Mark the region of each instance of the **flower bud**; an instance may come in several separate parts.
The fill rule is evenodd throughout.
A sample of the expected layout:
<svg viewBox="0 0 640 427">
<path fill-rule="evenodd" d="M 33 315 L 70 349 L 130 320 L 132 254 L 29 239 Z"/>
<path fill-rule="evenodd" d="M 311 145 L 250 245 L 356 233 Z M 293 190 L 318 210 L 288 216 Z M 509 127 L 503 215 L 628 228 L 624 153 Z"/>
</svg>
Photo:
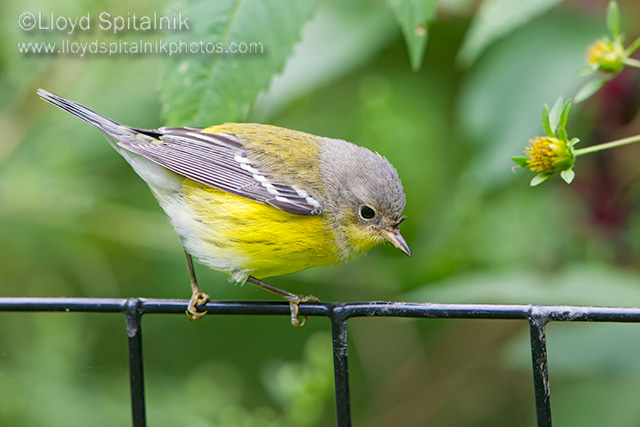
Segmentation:
<svg viewBox="0 0 640 427">
<path fill-rule="evenodd" d="M 529 142 L 532 144 L 526 148 L 527 158 L 526 167 L 532 171 L 548 175 L 559 173 L 572 168 L 575 161 L 572 147 L 564 141 L 551 137 L 537 137 Z"/>
<path fill-rule="evenodd" d="M 604 39 L 599 39 L 589 47 L 587 54 L 587 60 L 592 69 L 599 71 L 606 72 L 617 73 L 621 71 L 624 66 L 625 54 L 621 44 Z"/>
</svg>

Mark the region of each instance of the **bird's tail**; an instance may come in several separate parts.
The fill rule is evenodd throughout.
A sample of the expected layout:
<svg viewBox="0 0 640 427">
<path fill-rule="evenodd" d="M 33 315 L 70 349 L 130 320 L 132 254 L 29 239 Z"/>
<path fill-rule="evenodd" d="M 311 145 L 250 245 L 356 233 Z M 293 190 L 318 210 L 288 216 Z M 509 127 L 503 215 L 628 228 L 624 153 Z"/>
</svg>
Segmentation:
<svg viewBox="0 0 640 427">
<path fill-rule="evenodd" d="M 169 203 L 174 194 L 180 190 L 183 178 L 151 160 L 128 149 L 135 144 L 151 144 L 160 142 L 154 136 L 159 133 L 154 130 L 142 130 L 123 125 L 103 116 L 80 104 L 48 92 L 42 89 L 38 89 L 37 93 L 45 101 L 52 104 L 90 124 L 105 133 L 113 148 L 131 165 L 135 172 L 147 182 L 165 210 L 170 208 Z"/>
<path fill-rule="evenodd" d="M 53 94 L 42 89 L 38 89 L 37 92 L 41 99 L 77 117 L 113 137 L 117 140 L 130 138 L 137 132 L 131 128 L 120 124 L 106 117 L 101 115 L 86 107 L 80 104 Z"/>
</svg>

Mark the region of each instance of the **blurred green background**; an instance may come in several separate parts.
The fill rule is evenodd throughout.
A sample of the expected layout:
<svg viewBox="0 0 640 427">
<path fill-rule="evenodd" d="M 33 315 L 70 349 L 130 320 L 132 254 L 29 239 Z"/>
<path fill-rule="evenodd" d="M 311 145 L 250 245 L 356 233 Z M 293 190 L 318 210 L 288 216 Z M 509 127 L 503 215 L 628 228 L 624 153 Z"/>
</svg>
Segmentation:
<svg viewBox="0 0 640 427">
<path fill-rule="evenodd" d="M 227 120 L 258 121 L 354 142 L 383 154 L 398 168 L 408 199 L 402 231 L 414 254 L 410 260 L 388 244 L 349 264 L 269 279 L 269 283 L 297 293 L 313 293 L 323 301 L 392 301 L 640 306 L 640 167 L 635 163 L 640 147 L 631 146 L 580 158 L 571 187 L 556 178 L 532 190 L 528 171 L 512 171 L 511 156 L 521 155 L 529 138 L 542 133 L 539 117 L 542 105 L 573 94 L 586 81 L 576 76 L 588 45 L 605 33 L 605 0 L 528 0 L 440 0 L 420 71 L 413 71 L 401 29 L 386 2 L 371 0 L 278 3 L 267 1 L 154 2 L 149 0 L 84 0 L 56 5 L 41 0 L 7 1 L 0 8 L 0 296 L 189 298 L 188 274 L 178 239 L 144 183 L 93 128 L 40 101 L 34 91 L 40 87 L 82 103 L 118 121 L 137 127 L 185 124 L 210 125 Z M 149 315 L 143 319 L 148 421 L 150 426 L 328 426 L 336 423 L 328 320 L 313 317 L 303 329 L 292 328 L 285 317 L 208 317 L 196 324 L 181 316 Z M 492 426 L 535 425 L 527 322 L 484 320 L 355 319 L 349 322 L 350 360 L 354 426 Z M 124 426 L 130 423 L 124 316 L 109 314 L 36 314 L 0 313 L 0 426 Z M 548 334 L 554 426 L 640 426 L 640 327 L 632 324 L 550 324 Z M 69 39 L 77 41 L 166 40 L 200 36 L 199 32 L 129 32 L 113 35 L 94 29 L 69 35 L 57 30 L 22 31 L 17 20 L 25 12 L 59 16 L 157 14 L 198 10 L 191 22 L 207 26 L 213 34 L 252 28 L 243 41 L 263 41 L 265 54 L 216 56 L 23 54 L 17 43 Z M 640 73 L 632 70 L 624 72 L 587 102 L 574 108 L 567 131 L 581 140 L 580 147 L 640 133 Z M 215 299 L 272 300 L 262 289 L 230 285 L 224 275 L 196 265 L 201 287 Z M 639 35 L 640 8 L 635 0 L 621 0 L 623 29 L 631 40 Z M 189 97 L 205 96 L 204 108 L 194 115 Z M 231 27 L 225 16 L 238 14 L 248 21 Z M 182 63 L 197 61 L 180 77 Z"/>
</svg>

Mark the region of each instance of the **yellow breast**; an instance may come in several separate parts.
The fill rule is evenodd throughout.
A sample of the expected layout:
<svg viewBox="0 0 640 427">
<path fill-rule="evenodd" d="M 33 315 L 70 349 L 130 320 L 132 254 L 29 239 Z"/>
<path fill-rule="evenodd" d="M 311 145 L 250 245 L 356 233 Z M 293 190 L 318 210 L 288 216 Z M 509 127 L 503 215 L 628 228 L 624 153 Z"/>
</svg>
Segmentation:
<svg viewBox="0 0 640 427">
<path fill-rule="evenodd" d="M 260 278 L 285 274 L 317 266 L 331 265 L 341 261 L 340 248 L 336 241 L 336 236 L 324 215 L 299 215 L 291 214 L 270 206 L 237 196 L 185 179 L 183 186 L 183 197 L 196 220 L 194 228 L 183 239 L 188 251 L 202 262 L 214 269 L 228 272 L 237 280 L 241 281 L 249 275 Z"/>
</svg>

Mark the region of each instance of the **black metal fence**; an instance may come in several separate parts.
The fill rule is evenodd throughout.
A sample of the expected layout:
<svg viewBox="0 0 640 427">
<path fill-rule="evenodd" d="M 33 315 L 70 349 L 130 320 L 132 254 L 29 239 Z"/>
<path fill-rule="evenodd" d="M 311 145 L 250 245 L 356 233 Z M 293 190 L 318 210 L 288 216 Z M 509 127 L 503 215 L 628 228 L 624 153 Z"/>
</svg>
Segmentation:
<svg viewBox="0 0 640 427">
<path fill-rule="evenodd" d="M 533 378 L 535 392 L 537 423 L 538 427 L 546 427 L 552 424 L 545 329 L 547 324 L 552 321 L 640 322 L 640 308 L 560 306 L 455 304 L 429 304 L 382 302 L 364 303 L 324 303 L 304 304 L 300 306 L 300 315 L 329 317 L 332 327 L 337 426 L 342 427 L 351 426 L 347 333 L 347 320 L 353 317 L 400 317 L 466 319 L 517 319 L 526 320 L 530 326 Z M 155 313 L 184 313 L 188 301 L 181 300 L 135 299 L 56 298 L 0 298 L 0 311 L 33 312 L 108 312 L 123 313 L 126 317 L 130 380 L 132 418 L 134 427 L 146 426 L 141 329 L 141 315 Z M 207 304 L 208 315 L 290 315 L 289 303 L 251 302 L 213 302 Z"/>
</svg>

